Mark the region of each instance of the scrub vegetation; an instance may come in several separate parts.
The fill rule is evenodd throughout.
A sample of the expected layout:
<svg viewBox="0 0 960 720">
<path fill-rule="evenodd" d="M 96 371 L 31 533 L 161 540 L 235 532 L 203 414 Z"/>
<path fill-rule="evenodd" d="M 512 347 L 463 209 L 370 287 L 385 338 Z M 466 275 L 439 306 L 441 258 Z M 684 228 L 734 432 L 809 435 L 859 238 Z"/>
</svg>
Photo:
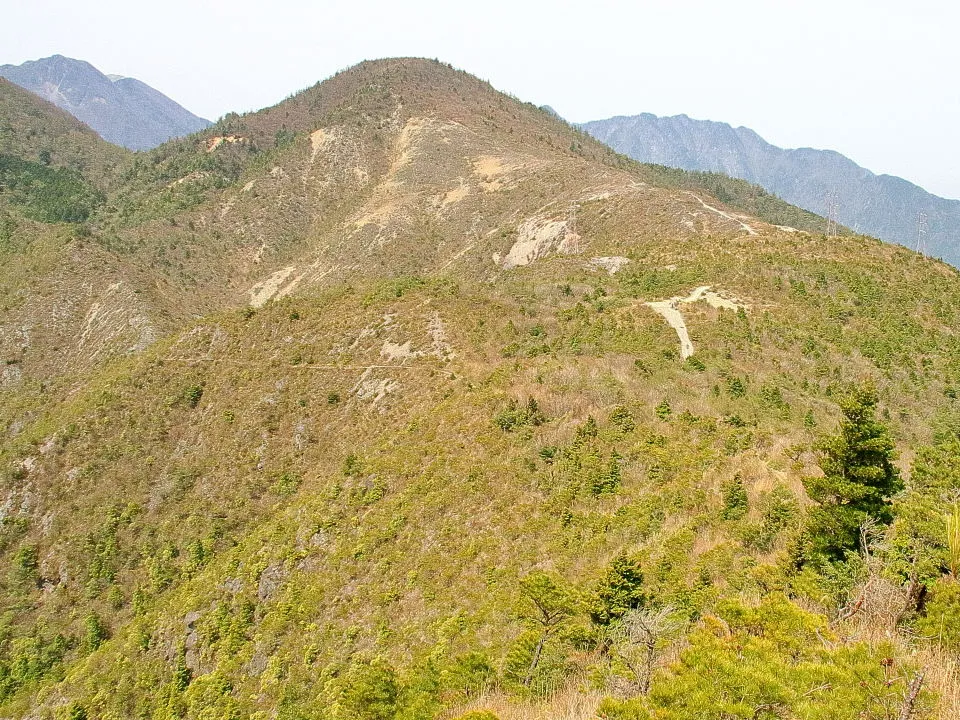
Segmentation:
<svg viewBox="0 0 960 720">
<path fill-rule="evenodd" d="M 749 186 L 633 164 L 549 115 L 433 60 L 363 63 L 260 113 L 225 118 L 207 131 L 145 153 L 120 155 L 114 171 L 72 168 L 62 176 L 96 190 L 83 223 L 37 214 L 15 187 L 0 193 L 3 365 L 0 369 L 0 710 L 3 717 L 342 720 L 686 719 L 945 720 L 960 714 L 960 509 L 960 282 L 954 268 L 853 233 L 830 239 L 804 230 L 802 213 L 769 198 L 748 207 Z M 677 304 L 695 354 L 683 360 L 677 331 L 649 306 L 710 286 L 715 301 Z M 69 167 L 23 143 L 14 166 L 41 179 Z M 501 261 L 519 241 L 533 249 L 509 270 Z"/>
</svg>

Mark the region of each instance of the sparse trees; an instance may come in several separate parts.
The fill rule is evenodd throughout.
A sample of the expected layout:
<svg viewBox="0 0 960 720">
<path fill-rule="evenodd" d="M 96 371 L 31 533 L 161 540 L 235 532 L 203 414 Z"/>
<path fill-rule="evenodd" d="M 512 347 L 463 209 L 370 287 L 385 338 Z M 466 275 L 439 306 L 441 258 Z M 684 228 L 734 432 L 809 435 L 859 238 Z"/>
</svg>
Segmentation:
<svg viewBox="0 0 960 720">
<path fill-rule="evenodd" d="M 494 424 L 507 433 L 526 426 L 539 426 L 546 422 L 546 418 L 540 409 L 537 401 L 533 398 L 529 398 L 526 404 L 521 406 L 515 400 L 511 400 L 506 408 L 500 411 L 494 418 Z"/>
</svg>

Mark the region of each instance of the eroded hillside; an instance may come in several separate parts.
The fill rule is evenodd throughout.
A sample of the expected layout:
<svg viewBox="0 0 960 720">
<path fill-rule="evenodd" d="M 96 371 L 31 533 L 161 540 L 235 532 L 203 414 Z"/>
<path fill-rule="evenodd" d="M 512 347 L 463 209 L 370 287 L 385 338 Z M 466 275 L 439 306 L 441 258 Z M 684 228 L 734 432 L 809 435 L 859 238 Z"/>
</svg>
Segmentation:
<svg viewBox="0 0 960 720">
<path fill-rule="evenodd" d="M 929 628 L 949 621 L 954 595 L 944 517 L 956 495 L 959 286 L 955 269 L 864 237 L 827 238 L 744 214 L 676 174 L 629 164 L 545 113 L 435 62 L 400 60 L 363 64 L 260 113 L 226 119 L 209 131 L 139 157 L 90 223 L 90 236 L 63 242 L 103 258 L 63 327 L 75 333 L 4 386 L 0 409 L 3 512 L 0 585 L 6 608 L 0 657 L 0 702 L 9 717 L 454 718 L 467 711 L 496 712 L 500 718 L 896 717 L 909 701 L 914 717 L 951 718 L 957 707 L 955 636 Z M 843 561 L 820 559 L 809 550 L 810 478 L 825 477 L 817 438 L 835 435 L 851 387 L 878 394 L 877 419 L 896 442 L 905 488 L 893 499 L 893 516 Z M 624 617 L 656 625 L 647 674 L 634 670 Z M 84 268 L 74 255 L 52 253 L 37 278 Z M 16 312 L 42 309 L 43 286 L 36 286 Z"/>
</svg>

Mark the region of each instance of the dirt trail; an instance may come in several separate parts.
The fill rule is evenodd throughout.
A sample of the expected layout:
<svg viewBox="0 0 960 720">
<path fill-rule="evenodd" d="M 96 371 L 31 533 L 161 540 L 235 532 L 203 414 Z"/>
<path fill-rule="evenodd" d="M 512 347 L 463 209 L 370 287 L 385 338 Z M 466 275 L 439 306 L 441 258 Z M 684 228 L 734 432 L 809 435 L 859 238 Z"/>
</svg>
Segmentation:
<svg viewBox="0 0 960 720">
<path fill-rule="evenodd" d="M 689 191 L 685 191 L 687 195 L 692 197 L 699 201 L 704 208 L 724 218 L 736 223 L 750 235 L 757 235 L 757 231 L 749 225 L 745 223 L 739 218 L 707 204 L 698 196 L 694 193 Z"/>
<path fill-rule="evenodd" d="M 692 342 L 689 337 L 688 331 L 683 317 L 678 308 L 679 297 L 664 301 L 646 303 L 646 305 L 664 317 L 668 323 L 676 332 L 680 341 L 682 359 L 685 359 L 693 355 L 694 350 Z"/>
<path fill-rule="evenodd" d="M 611 275 L 615 274 L 630 262 L 628 258 L 621 256 L 606 256 L 604 257 L 595 257 L 590 260 L 588 264 L 591 268 L 604 270 Z"/>
<path fill-rule="evenodd" d="M 746 305 L 724 297 L 717 293 L 710 290 L 710 286 L 701 286 L 696 288 L 686 297 L 674 297 L 668 300 L 644 303 L 649 307 L 664 317 L 667 322 L 677 333 L 680 343 L 681 358 L 685 360 L 694 354 L 694 347 L 691 340 L 682 314 L 679 309 L 681 304 L 687 304 L 702 301 L 717 309 L 726 309 L 736 311 L 741 308 L 746 309 Z"/>
</svg>

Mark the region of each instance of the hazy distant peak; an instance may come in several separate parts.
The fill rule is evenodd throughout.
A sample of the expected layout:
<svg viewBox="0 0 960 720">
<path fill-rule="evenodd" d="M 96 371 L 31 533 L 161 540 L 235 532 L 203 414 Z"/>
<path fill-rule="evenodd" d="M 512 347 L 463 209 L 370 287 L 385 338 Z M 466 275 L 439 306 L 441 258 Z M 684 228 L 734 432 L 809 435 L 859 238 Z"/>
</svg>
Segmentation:
<svg viewBox="0 0 960 720">
<path fill-rule="evenodd" d="M 836 151 L 808 148 L 785 149 L 772 145 L 750 128 L 709 120 L 694 120 L 685 115 L 666 117 L 644 113 L 634 116 L 622 116 L 584 123 L 581 127 L 596 138 L 636 160 L 689 170 L 716 172 L 753 182 L 793 204 L 820 215 L 828 215 L 828 196 L 835 203 L 838 219 L 842 224 L 885 240 L 913 247 L 917 240 L 917 216 L 921 211 L 928 216 L 926 246 L 930 252 L 960 267 L 960 201 L 940 198 L 901 178 L 875 174 Z"/>
<path fill-rule="evenodd" d="M 118 74 L 105 75 L 88 62 L 59 55 L 26 62 L 20 65 L 0 65 L 0 75 L 67 111 L 94 129 L 106 140 L 134 150 L 150 149 L 172 138 L 190 134 L 208 127 L 210 122 L 191 113 L 169 98 L 139 80 Z"/>
</svg>

